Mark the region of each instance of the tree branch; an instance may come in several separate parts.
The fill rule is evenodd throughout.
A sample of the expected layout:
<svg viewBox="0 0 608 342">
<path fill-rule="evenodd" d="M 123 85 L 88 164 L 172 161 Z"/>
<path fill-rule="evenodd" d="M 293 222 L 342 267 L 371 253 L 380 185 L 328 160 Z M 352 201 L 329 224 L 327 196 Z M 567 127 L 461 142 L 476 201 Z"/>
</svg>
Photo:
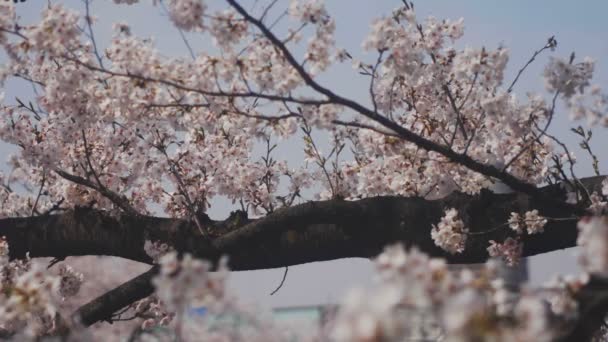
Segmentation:
<svg viewBox="0 0 608 342">
<path fill-rule="evenodd" d="M 555 218 L 574 218 L 570 220 L 549 221 L 543 233 L 523 237 L 525 256 L 576 246 L 576 210 L 569 211 L 537 198 L 515 193 L 498 195 L 485 190 L 475 196 L 455 192 L 441 200 L 427 200 L 417 197 L 376 197 L 353 201 L 337 199 L 305 203 L 278 210 L 262 218 L 251 220 L 241 215 L 232 215 L 227 220 L 213 221 L 206 217 L 200 218 L 213 236 L 211 240 L 200 235 L 193 221 L 138 215 L 111 215 L 106 212 L 84 208 L 77 208 L 61 214 L 19 218 L 0 219 L 0 235 L 8 239 L 11 258 L 24 258 L 29 251 L 31 257 L 61 257 L 86 255 L 111 255 L 151 264 L 151 259 L 142 248 L 146 240 L 166 242 L 178 251 L 214 261 L 222 255 L 229 255 L 232 270 L 247 270 L 280 267 L 310 262 L 350 257 L 373 257 L 387 244 L 400 242 L 407 246 L 416 246 L 430 255 L 442 257 L 453 263 L 478 263 L 487 260 L 488 240 L 502 241 L 515 233 L 506 226 L 502 229 L 488 231 L 489 228 L 504 225 L 511 213 L 538 209 L 543 216 Z M 439 221 L 447 208 L 456 208 L 470 232 L 466 250 L 460 254 L 451 255 L 436 247 L 430 236 L 431 227 Z M 544 197 L 550 196 L 559 200 L 566 198 L 566 192 L 558 184 L 540 189 Z M 589 192 L 599 191 L 604 176 L 581 179 Z"/>
<path fill-rule="evenodd" d="M 152 278 L 158 273 L 158 267 L 156 266 L 149 270 L 98 297 L 81 307 L 73 313 L 72 319 L 77 322 L 87 327 L 99 321 L 108 320 L 113 313 L 134 302 L 150 295 L 154 292 L 154 288 L 151 282 Z"/>
</svg>

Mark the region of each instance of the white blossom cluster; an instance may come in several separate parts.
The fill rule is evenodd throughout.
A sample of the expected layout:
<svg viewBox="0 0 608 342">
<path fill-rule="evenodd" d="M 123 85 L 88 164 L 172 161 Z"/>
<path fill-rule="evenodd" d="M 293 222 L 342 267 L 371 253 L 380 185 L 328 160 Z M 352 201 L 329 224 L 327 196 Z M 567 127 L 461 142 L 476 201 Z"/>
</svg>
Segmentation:
<svg viewBox="0 0 608 342">
<path fill-rule="evenodd" d="M 466 244 L 468 229 L 464 226 L 464 222 L 458 218 L 458 210 L 451 208 L 445 211 L 445 214 L 437 225 L 433 225 L 433 228 L 431 232 L 431 237 L 437 246 L 452 254 L 460 253 L 464 251 Z"/>
<path fill-rule="evenodd" d="M 0 121 L 0 139 L 22 147 L 14 162 L 18 169 L 59 168 L 85 178 L 88 172 L 73 165 L 88 165 L 87 154 L 103 186 L 124 197 L 139 211 L 148 212 L 152 204 L 158 204 L 171 216 L 182 217 L 203 209 L 218 195 L 250 207 L 255 214 L 262 214 L 282 205 L 279 199 L 291 198 L 301 188 L 291 183 L 320 188 L 318 198 L 327 198 L 337 194 L 347 199 L 381 195 L 424 196 L 437 199 L 456 189 L 472 194 L 491 184 L 487 177 L 446 160 L 442 155 L 423 150 L 411 143 L 367 129 L 343 129 L 334 125 L 347 114 L 343 107 L 333 104 L 291 106 L 257 107 L 248 98 L 205 95 L 255 91 L 282 96 L 302 87 L 303 79 L 268 39 L 259 36 L 251 40 L 245 20 L 232 10 L 216 12 L 205 29 L 225 51 L 246 42 L 240 54 L 226 52 L 218 56 L 202 53 L 194 60 L 167 58 L 155 50 L 153 41 L 134 37 L 126 25 L 118 25 L 112 42 L 104 52 L 106 70 L 93 69 L 96 58 L 90 48 L 75 41 L 83 39 L 73 25 L 79 17 L 57 5 L 47 11 L 42 24 L 29 28 L 26 36 L 48 35 L 27 43 L 38 48 L 26 49 L 24 44 L 14 44 L 10 50 L 17 56 L 13 70 L 28 70 L 28 77 L 40 84 L 39 108 L 48 114 L 36 119 L 25 109 L 7 105 Z M 519 140 L 532 138 L 530 119 L 543 123 L 547 104 L 537 95 L 523 101 L 500 89 L 509 51 L 466 48 L 458 51 L 448 45 L 462 35 L 463 22 L 431 19 L 421 23 L 424 39 L 418 30 L 415 13 L 409 9 L 395 18 L 384 18 L 374 25 L 364 44 L 365 49 L 385 51 L 375 73 L 374 92 L 378 110 L 399 113 L 394 120 L 438 144 L 453 133 L 456 114 L 447 101 L 442 83 L 449 74 L 451 94 L 464 102 L 464 89 L 469 94 L 460 114 L 469 133 L 477 129 L 473 140 L 467 141 L 457 128 L 452 148 L 494 165 L 502 165 L 519 154 L 507 171 L 533 184 L 543 179 L 551 157 L 549 141 L 542 140 L 521 153 Z M 316 130 L 330 130 L 336 145 L 353 151 L 355 159 L 338 158 L 330 173 L 322 170 L 323 163 L 310 163 L 305 168 L 288 168 L 283 159 L 269 164 L 251 157 L 258 138 L 274 135 L 283 140 L 295 136 L 304 121 Z M 288 13 L 299 23 L 314 26 L 315 31 L 306 48 L 304 68 L 313 75 L 326 69 L 333 61 L 333 20 L 321 1 L 293 1 Z M 67 206 L 92 204 L 101 209 L 112 209 L 112 202 L 97 192 L 49 173 L 46 188 L 38 204 L 46 209 L 63 197 Z M 206 6 L 201 2 L 176 0 L 167 3 L 173 19 L 183 27 L 201 26 Z M 41 177 L 23 170 L 14 180 L 34 189 Z M 58 69 L 49 54 L 69 57 Z M 431 68 L 426 66 L 430 50 L 438 62 Z M 451 249 L 455 254 L 461 247 L 453 235 Z M 360 63 L 361 72 L 371 72 L 370 67 Z M 27 200 L 7 201 L 21 207 Z M 282 116 L 292 114 L 277 120 L 257 118 Z M 60 18 L 61 24 L 45 29 Z M 393 83 L 396 78 L 402 79 L 398 87 Z M 377 124 L 359 121 L 380 129 Z M 314 158 L 324 161 L 321 152 Z"/>
<path fill-rule="evenodd" d="M 179 339 L 185 341 L 262 341 L 277 342 L 285 341 L 295 338 L 292 333 L 275 325 L 267 315 L 260 314 L 259 310 L 242 304 L 231 294 L 226 286 L 228 271 L 226 265 L 227 259 L 221 259 L 217 269 L 212 272 L 210 263 L 196 259 L 186 253 L 180 261 L 175 253 L 169 253 L 161 258 L 160 262 L 161 268 L 160 273 L 153 281 L 156 288 L 156 296 L 162 303 L 162 307 L 156 307 L 151 310 L 156 313 L 156 317 L 151 317 L 144 321 L 143 327 L 148 328 L 160 325 L 168 325 L 180 333 Z M 208 311 L 202 318 L 191 311 L 198 307 L 203 307 Z M 149 303 L 144 301 L 140 308 L 145 312 Z M 312 336 L 309 330 L 308 337 Z M 160 303 L 153 301 L 155 305 Z"/>
<path fill-rule="evenodd" d="M 28 41 L 34 49 L 55 55 L 63 53 L 67 50 L 77 47 L 80 34 L 78 27 L 78 22 L 80 18 L 78 12 L 66 9 L 61 5 L 53 5 L 43 11 L 41 22 L 36 26 L 27 32 Z"/>
<path fill-rule="evenodd" d="M 288 13 L 292 18 L 298 21 L 303 25 L 313 25 L 315 28 L 315 33 L 308 41 L 306 52 L 304 58 L 309 73 L 314 76 L 327 69 L 333 61 L 334 50 L 335 40 L 334 42 L 335 23 L 334 19 L 330 16 L 325 7 L 324 1 L 320 0 L 309 0 L 305 1 L 299 0 L 291 0 Z M 296 31 L 290 31 L 291 40 L 300 41 L 300 34 Z"/>
<path fill-rule="evenodd" d="M 353 289 L 347 294 L 336 318 L 331 335 L 334 341 L 360 341 L 391 340 L 396 339 L 405 334 L 406 324 L 396 317 L 395 311 L 395 306 L 399 304 L 401 291 L 397 287 L 391 286 L 386 286 L 380 290 L 371 292 L 367 292 L 361 289 Z"/>
<path fill-rule="evenodd" d="M 596 274 L 602 276 L 608 276 L 608 223 L 606 217 L 585 217 L 579 221 L 578 226 L 579 232 L 577 240 L 577 244 L 581 247 L 579 261 L 584 270 L 592 274 Z"/>
<path fill-rule="evenodd" d="M 515 239 L 510 237 L 501 243 L 499 243 L 493 240 L 489 240 L 490 246 L 486 249 L 491 257 L 502 257 L 507 264 L 507 265 L 512 266 L 517 265 L 520 261 L 523 250 L 523 246 L 518 239 Z"/>
<path fill-rule="evenodd" d="M 572 295 L 575 291 L 570 288 L 576 285 L 578 283 L 585 283 L 588 279 L 567 279 L 561 276 L 555 276 L 550 281 L 545 284 L 545 287 L 550 290 L 551 294 L 549 301 L 554 314 L 571 318 L 575 318 L 578 314 L 578 304 Z"/>
<path fill-rule="evenodd" d="M 590 201 L 589 210 L 596 215 L 600 215 L 608 213 L 607 212 L 608 206 L 608 202 L 604 200 L 603 196 L 597 193 L 598 192 L 593 192 L 590 196 Z"/>
<path fill-rule="evenodd" d="M 2 30 L 8 30 L 12 31 L 14 28 L 16 17 L 15 7 L 13 3 L 5 1 L 0 4 L 0 45 L 4 45 L 8 39 L 4 31 Z"/>
<path fill-rule="evenodd" d="M 542 233 L 547 222 L 547 219 L 539 215 L 538 210 L 534 209 L 525 213 L 523 217 L 519 214 L 513 211 L 508 221 L 509 226 L 520 235 L 526 230 L 528 234 L 533 234 Z"/>
<path fill-rule="evenodd" d="M 248 26 L 247 21 L 244 20 L 237 15 L 234 10 L 225 10 L 214 15 L 211 21 L 209 30 L 213 37 L 216 44 L 226 50 L 230 50 L 232 46 L 238 43 L 246 37 L 248 32 Z"/>
<path fill-rule="evenodd" d="M 291 0 L 289 8 L 289 15 L 303 22 L 313 23 L 313 24 L 321 21 L 325 19 L 328 15 L 328 14 L 325 8 L 324 1 L 320 0 L 303 1 L 299 0 Z"/>
<path fill-rule="evenodd" d="M 576 120 L 585 118 L 590 126 L 600 125 L 603 127 L 608 127 L 608 117 L 606 113 L 608 110 L 608 94 L 604 93 L 599 85 L 595 84 L 589 87 L 589 91 L 586 93 L 577 93 L 567 100 L 566 104 L 570 111 L 571 118 Z"/>
<path fill-rule="evenodd" d="M 320 128 L 330 128 L 332 121 L 338 118 L 338 116 L 342 109 L 341 107 L 334 105 L 322 105 L 320 106 L 304 106 L 302 110 L 302 115 L 304 120 L 310 125 Z"/>
<path fill-rule="evenodd" d="M 606 113 L 608 109 L 608 94 L 604 93 L 598 84 L 590 84 L 595 66 L 595 61 L 587 57 L 581 62 L 575 63 L 573 54 L 570 61 L 559 58 L 551 58 L 550 62 L 547 66 L 544 72 L 546 87 L 549 91 L 555 92 L 559 92 L 571 114 L 571 118 L 575 120 L 586 119 L 590 126 L 601 125 L 604 127 L 608 127 L 608 117 Z"/>
<path fill-rule="evenodd" d="M 583 62 L 575 64 L 572 63 L 560 58 L 551 57 L 550 60 L 545 69 L 544 74 L 547 90 L 551 92 L 559 91 L 565 98 L 569 98 L 578 93 L 583 93 L 586 87 L 590 86 L 590 80 L 593 74 L 595 63 L 592 59 L 586 57 Z"/>
<path fill-rule="evenodd" d="M 83 281 L 83 274 L 74 270 L 72 267 L 66 264 L 62 264 L 59 268 L 59 292 L 61 296 L 65 298 L 70 297 L 76 295 L 79 291 Z"/>
<path fill-rule="evenodd" d="M 607 178 L 603 180 L 601 184 L 602 186 L 601 190 L 601 194 L 608 197 L 608 178 Z"/>
<path fill-rule="evenodd" d="M 8 243 L 5 238 L 6 237 L 2 237 L 1 239 L 0 237 L 0 265 L 4 265 L 8 263 L 9 261 L 9 247 Z"/>
<path fill-rule="evenodd" d="M 557 336 L 552 333 L 551 314 L 560 315 L 563 313 L 549 311 L 549 302 L 543 297 L 532 293 L 522 296 L 514 296 L 511 310 L 500 309 L 504 302 L 504 288 L 495 279 L 496 273 L 494 264 L 489 263 L 475 275 L 469 270 L 450 272 L 443 260 L 430 258 L 414 249 L 407 252 L 401 246 L 390 246 L 374 261 L 378 276 L 372 290 L 355 290 L 346 295 L 333 324 L 331 336 L 335 341 L 399 341 L 411 338 L 422 329 L 427 328 L 426 337 L 444 335 L 451 341 L 515 341 L 551 341 Z M 425 315 L 439 319 L 439 330 L 420 325 L 413 317 Z M 550 292 L 561 288 L 551 287 Z M 572 315 L 572 310 L 563 315 Z"/>
<path fill-rule="evenodd" d="M 205 13 L 206 6 L 203 0 L 168 0 L 168 8 L 171 20 L 172 20 L 175 26 L 186 31 L 199 30 L 203 29 L 203 17 Z"/>
<path fill-rule="evenodd" d="M 33 263 L 31 259 L 8 261 L 9 245 L 5 238 L 1 236 L 0 241 L 0 328 L 10 333 L 21 334 L 23 339 L 29 339 L 53 332 L 56 327 L 56 314 L 60 306 L 62 297 L 74 296 L 78 291 L 82 282 L 82 275 L 66 265 L 62 265 L 58 275 L 54 275 L 38 263 Z"/>
<path fill-rule="evenodd" d="M 155 296 L 151 296 L 133 303 L 135 316 L 143 319 L 141 326 L 142 329 L 150 329 L 159 326 L 168 326 L 174 316 L 173 314 L 166 311 L 165 307 L 160 300 L 158 300 Z"/>
<path fill-rule="evenodd" d="M 25 268 L 13 273 L 10 280 L 5 278 L 2 285 L 3 293 L 0 297 L 0 315 L 1 319 L 0 324 L 4 330 L 15 332 L 23 332 L 27 335 L 32 336 L 36 336 L 51 330 L 54 328 L 53 323 L 55 315 L 57 309 L 55 304 L 57 301 L 56 296 L 58 289 L 58 279 L 53 276 L 48 276 L 42 267 L 38 266 L 27 265 Z M 7 268 L 15 267 L 15 265 L 7 264 L 2 266 L 2 272 L 3 276 L 10 272 Z"/>
<path fill-rule="evenodd" d="M 153 262 L 158 264 L 160 260 L 164 255 L 173 251 L 173 248 L 167 244 L 160 241 L 154 241 L 146 240 L 144 244 L 144 250 L 148 256 L 150 256 L 153 260 Z"/>
<path fill-rule="evenodd" d="M 211 265 L 207 262 L 195 259 L 190 255 L 184 255 L 183 259 L 179 261 L 176 253 L 168 253 L 160 259 L 161 273 L 154 281 L 159 299 L 163 301 L 171 311 L 181 311 L 193 305 L 200 304 L 198 305 L 212 306 L 221 301 L 224 295 L 224 284 L 227 273 L 225 267 L 218 272 L 210 272 Z"/>
</svg>

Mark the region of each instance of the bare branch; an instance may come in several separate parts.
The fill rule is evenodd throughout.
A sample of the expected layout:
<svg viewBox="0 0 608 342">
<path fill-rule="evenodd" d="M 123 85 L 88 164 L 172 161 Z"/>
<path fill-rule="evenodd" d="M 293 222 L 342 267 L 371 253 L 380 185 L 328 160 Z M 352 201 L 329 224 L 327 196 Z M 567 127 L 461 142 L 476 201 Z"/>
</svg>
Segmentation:
<svg viewBox="0 0 608 342">
<path fill-rule="evenodd" d="M 284 283 L 285 282 L 289 267 L 287 265 L 283 274 L 283 275 L 282 279 L 280 283 L 277 288 L 270 293 L 270 295 L 273 295 L 277 293 L 282 287 Z"/>
<path fill-rule="evenodd" d="M 528 66 L 534 61 L 537 56 L 547 49 L 552 49 L 556 47 L 557 46 L 557 42 L 554 37 L 555 36 L 553 36 L 548 39 L 546 44 L 540 49 L 534 52 L 532 56 L 527 62 L 518 72 L 518 73 L 515 78 L 510 85 L 507 91 L 508 93 L 512 92 L 513 89 L 520 77 Z"/>
</svg>

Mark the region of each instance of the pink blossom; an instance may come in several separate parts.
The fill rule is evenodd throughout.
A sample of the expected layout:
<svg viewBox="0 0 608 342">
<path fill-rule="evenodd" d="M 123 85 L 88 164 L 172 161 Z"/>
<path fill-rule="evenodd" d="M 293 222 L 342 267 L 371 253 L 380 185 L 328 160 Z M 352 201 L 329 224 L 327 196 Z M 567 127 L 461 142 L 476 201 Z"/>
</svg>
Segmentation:
<svg viewBox="0 0 608 342">
<path fill-rule="evenodd" d="M 452 254 L 461 253 L 465 247 L 467 237 L 466 233 L 469 231 L 465 227 L 463 221 L 458 218 L 458 211 L 452 208 L 445 211 L 445 215 L 437 225 L 436 227 L 434 224 L 431 232 L 431 236 L 436 245 Z"/>
<path fill-rule="evenodd" d="M 523 248 L 522 244 L 517 240 L 509 237 L 502 243 L 497 243 L 496 241 L 490 240 L 490 246 L 486 249 L 491 257 L 502 257 L 509 266 L 513 266 L 518 264 L 522 254 Z"/>
</svg>

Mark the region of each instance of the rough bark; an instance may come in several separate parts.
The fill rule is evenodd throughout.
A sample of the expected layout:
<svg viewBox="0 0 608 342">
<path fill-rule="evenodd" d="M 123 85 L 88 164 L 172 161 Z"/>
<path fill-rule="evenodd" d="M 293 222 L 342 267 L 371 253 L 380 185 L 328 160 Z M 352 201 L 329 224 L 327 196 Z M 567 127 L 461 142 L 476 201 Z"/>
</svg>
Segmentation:
<svg viewBox="0 0 608 342">
<path fill-rule="evenodd" d="M 87 327 L 99 321 L 108 320 L 113 313 L 125 307 L 125 300 L 128 299 L 132 302 L 136 300 L 144 298 L 152 294 L 154 290 L 151 280 L 158 271 L 158 267 L 154 266 L 148 271 L 132 279 L 112 290 L 100 296 L 79 308 L 73 315 L 72 319 L 77 322 Z"/>
<path fill-rule="evenodd" d="M 426 200 L 421 198 L 387 197 L 376 197 L 353 201 L 337 199 L 306 203 L 279 210 L 263 218 L 252 220 L 236 213 L 224 221 L 215 221 L 205 218 L 201 221 L 215 237 L 210 240 L 202 237 L 194 223 L 186 220 L 146 216 L 114 216 L 102 211 L 80 208 L 56 215 L 20 218 L 8 218 L 0 220 L 0 235 L 8 239 L 11 258 L 23 258 L 28 251 L 31 257 L 51 257 L 60 258 L 83 255 L 113 255 L 151 264 L 151 259 L 142 248 L 146 240 L 167 242 L 180 252 L 187 252 L 201 258 L 215 260 L 222 255 L 229 255 L 232 270 L 246 270 L 278 267 L 304 263 L 350 257 L 373 257 L 387 244 L 400 242 L 407 246 L 415 246 L 432 255 L 446 258 L 451 263 L 483 263 L 488 257 L 486 249 L 490 240 L 502 241 L 515 234 L 505 224 L 511 212 L 523 212 L 537 208 L 543 216 L 561 219 L 547 222 L 544 233 L 524 236 L 524 255 L 529 256 L 575 246 L 577 233 L 575 213 L 522 194 L 499 194 L 483 191 L 478 195 L 473 196 L 460 193 L 454 193 L 440 200 Z M 446 208 L 456 208 L 470 231 L 466 250 L 460 254 L 450 255 L 434 245 L 430 233 L 433 224 L 438 223 Z M 593 177 L 581 180 L 590 191 L 598 191 L 603 177 Z M 556 186 L 542 188 L 543 193 L 554 198 L 565 198 L 565 191 Z"/>
</svg>

